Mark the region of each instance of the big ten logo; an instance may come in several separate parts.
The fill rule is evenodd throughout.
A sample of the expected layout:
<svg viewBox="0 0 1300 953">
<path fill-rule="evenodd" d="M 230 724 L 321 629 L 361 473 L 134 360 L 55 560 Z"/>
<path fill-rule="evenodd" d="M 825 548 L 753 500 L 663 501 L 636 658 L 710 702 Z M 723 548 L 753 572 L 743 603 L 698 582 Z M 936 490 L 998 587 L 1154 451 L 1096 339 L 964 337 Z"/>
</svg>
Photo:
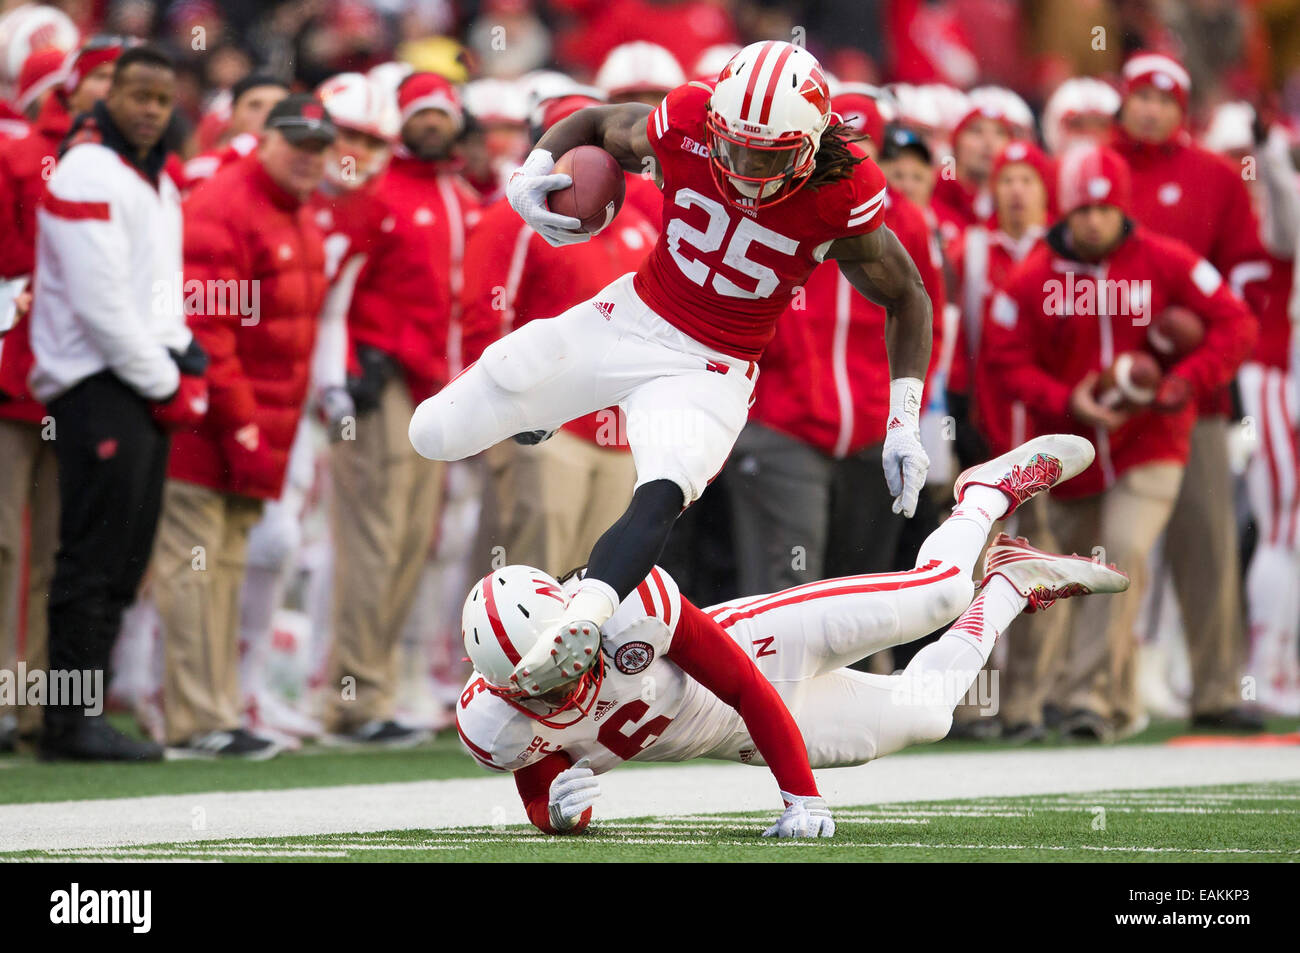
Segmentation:
<svg viewBox="0 0 1300 953">
<path fill-rule="evenodd" d="M 642 676 L 641 682 L 640 699 L 648 705 L 653 704 L 657 697 L 657 681 L 655 677 L 650 675 Z"/>
<path fill-rule="evenodd" d="M 1089 809 L 1092 815 L 1090 826 L 1093 831 L 1106 831 L 1106 817 L 1107 813 L 1104 806 L 1095 806 Z"/>
<path fill-rule="evenodd" d="M 538 754 L 545 755 L 554 753 L 564 749 L 562 744 L 553 746 L 540 736 L 534 736 L 534 737 L 528 748 L 520 755 L 518 760 L 524 760 L 534 754 Z"/>
<path fill-rule="evenodd" d="M 194 831 L 201 831 L 206 829 L 206 809 L 201 806 L 196 806 L 191 809 L 191 829 Z"/>
<path fill-rule="evenodd" d="M 345 702 L 354 702 L 357 697 L 357 681 L 355 676 L 349 675 L 341 677 L 340 686 L 340 699 Z"/>
<path fill-rule="evenodd" d="M 1242 676 L 1241 681 L 1241 699 L 1246 702 L 1253 702 L 1257 700 L 1257 683 L 1256 678 L 1252 675 L 1247 674 Z"/>
<path fill-rule="evenodd" d="M 206 570 L 206 547 L 197 545 L 191 548 L 191 567 L 193 571 L 201 572 Z"/>
<path fill-rule="evenodd" d="M 642 157 L 642 170 L 640 174 L 643 179 L 650 180 L 657 180 L 659 176 L 656 159 L 653 155 Z"/>
<path fill-rule="evenodd" d="M 1090 41 L 1091 49 L 1096 52 L 1104 52 L 1107 48 L 1107 32 L 1105 26 L 1097 25 L 1091 28 L 1090 35 Z"/>
<path fill-rule="evenodd" d="M 506 556 L 506 550 L 504 546 L 498 545 L 492 547 L 490 563 L 493 570 L 498 570 L 503 568 L 507 565 Z"/>
<path fill-rule="evenodd" d="M 489 46 L 492 51 L 497 52 L 501 52 L 507 50 L 507 31 L 505 25 L 493 25 L 489 32 Z"/>
<path fill-rule="evenodd" d="M 791 548 L 791 570 L 798 572 L 802 572 L 806 571 L 807 565 L 807 548 L 801 545 L 796 545 Z"/>
</svg>

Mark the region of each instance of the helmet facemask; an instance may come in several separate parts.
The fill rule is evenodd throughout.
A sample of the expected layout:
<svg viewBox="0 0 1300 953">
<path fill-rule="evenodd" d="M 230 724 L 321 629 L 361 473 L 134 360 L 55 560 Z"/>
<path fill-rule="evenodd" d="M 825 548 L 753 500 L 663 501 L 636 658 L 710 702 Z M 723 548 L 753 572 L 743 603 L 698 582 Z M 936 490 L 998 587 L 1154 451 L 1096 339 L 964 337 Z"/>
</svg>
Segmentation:
<svg viewBox="0 0 1300 953">
<path fill-rule="evenodd" d="M 735 132 L 714 110 L 708 109 L 707 134 L 712 174 L 721 193 L 733 206 L 750 209 L 775 205 L 797 192 L 807 181 L 813 170 L 821 132 L 791 132 L 773 137 L 752 132 Z"/>
</svg>

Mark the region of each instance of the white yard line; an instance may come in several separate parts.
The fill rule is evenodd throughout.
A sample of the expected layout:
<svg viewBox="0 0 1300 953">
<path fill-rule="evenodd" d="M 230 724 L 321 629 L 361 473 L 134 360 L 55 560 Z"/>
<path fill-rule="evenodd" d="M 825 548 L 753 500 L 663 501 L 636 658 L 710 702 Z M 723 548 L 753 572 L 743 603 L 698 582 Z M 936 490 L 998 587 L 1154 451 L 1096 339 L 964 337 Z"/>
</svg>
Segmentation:
<svg viewBox="0 0 1300 953">
<path fill-rule="evenodd" d="M 262 791 L 224 792 L 0 806 L 0 851 L 98 848 L 173 842 L 527 823 L 510 777 L 486 776 L 482 778 Z M 864 767 L 818 771 L 819 788 L 832 805 L 852 806 L 976 797 L 996 797 L 1289 780 L 1300 780 L 1300 748 L 1213 748 L 1125 746 L 927 755 L 884 759 Z M 730 764 L 692 765 L 689 769 L 660 765 L 601 776 L 603 796 L 597 803 L 596 819 L 774 809 L 775 789 L 764 769 Z"/>
</svg>

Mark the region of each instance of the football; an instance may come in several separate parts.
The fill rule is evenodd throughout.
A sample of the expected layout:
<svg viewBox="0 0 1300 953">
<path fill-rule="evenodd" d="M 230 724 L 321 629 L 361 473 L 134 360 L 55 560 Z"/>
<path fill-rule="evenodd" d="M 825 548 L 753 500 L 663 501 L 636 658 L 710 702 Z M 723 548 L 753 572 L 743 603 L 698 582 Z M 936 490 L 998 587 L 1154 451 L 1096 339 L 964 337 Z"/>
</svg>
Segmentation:
<svg viewBox="0 0 1300 953">
<path fill-rule="evenodd" d="M 1166 362 L 1180 358 L 1199 346 L 1204 336 L 1204 327 L 1200 318 L 1193 312 L 1181 306 L 1171 305 L 1154 318 L 1148 330 L 1148 344 Z"/>
<path fill-rule="evenodd" d="M 609 153 L 596 146 L 584 145 L 575 148 L 561 156 L 554 165 L 554 173 L 568 175 L 574 180 L 570 187 L 548 193 L 548 206 L 551 211 L 581 220 L 581 230 L 594 235 L 610 224 L 620 209 L 624 200 L 626 185 L 623 170 Z"/>
<path fill-rule="evenodd" d="M 1154 398 L 1162 375 L 1160 367 L 1155 358 L 1144 352 L 1136 351 L 1119 354 L 1112 365 L 1102 372 L 1095 391 L 1098 401 L 1105 406 L 1113 409 L 1123 407 L 1140 407 L 1149 405 Z"/>
</svg>

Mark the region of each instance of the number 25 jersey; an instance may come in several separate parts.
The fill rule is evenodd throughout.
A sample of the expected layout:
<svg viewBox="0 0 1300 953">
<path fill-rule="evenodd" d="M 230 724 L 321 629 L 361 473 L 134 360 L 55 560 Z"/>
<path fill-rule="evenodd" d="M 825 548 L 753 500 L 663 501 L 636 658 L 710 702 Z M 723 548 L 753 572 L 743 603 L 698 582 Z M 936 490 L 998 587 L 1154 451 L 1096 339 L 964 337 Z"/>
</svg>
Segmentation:
<svg viewBox="0 0 1300 953">
<path fill-rule="evenodd" d="M 738 359 L 757 360 L 774 333 L 775 323 L 835 239 L 868 233 L 882 225 L 885 201 L 885 180 L 879 168 L 852 144 L 849 151 L 864 159 L 850 169 L 848 177 L 815 188 L 809 184 L 774 206 L 742 210 L 729 204 L 714 182 L 707 146 L 706 108 L 711 92 L 704 84 L 688 83 L 673 90 L 647 118 L 648 137 L 662 174 L 664 199 L 661 236 L 633 280 L 636 292 L 660 317 L 701 343 Z"/>
</svg>

